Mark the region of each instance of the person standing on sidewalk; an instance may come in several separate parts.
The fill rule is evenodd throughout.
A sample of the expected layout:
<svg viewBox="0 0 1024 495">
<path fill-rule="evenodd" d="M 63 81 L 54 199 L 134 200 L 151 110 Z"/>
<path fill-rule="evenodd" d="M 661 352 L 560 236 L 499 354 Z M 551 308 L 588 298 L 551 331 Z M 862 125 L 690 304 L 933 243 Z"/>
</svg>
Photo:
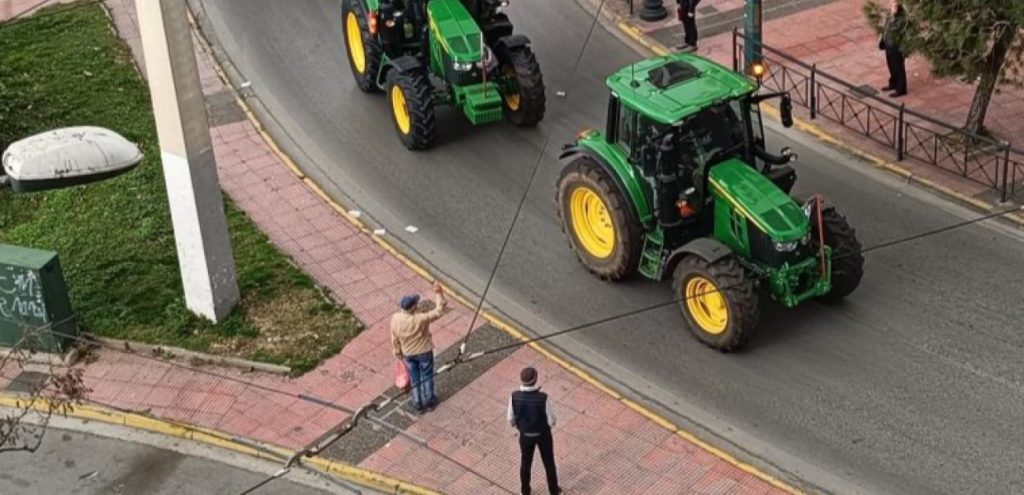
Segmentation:
<svg viewBox="0 0 1024 495">
<path fill-rule="evenodd" d="M 683 26 L 684 32 L 684 43 L 677 46 L 678 50 L 686 52 L 693 51 L 697 49 L 698 34 L 695 16 L 697 6 L 701 0 L 677 0 L 678 5 L 677 14 Z"/>
<path fill-rule="evenodd" d="M 434 283 L 434 291 L 436 295 L 434 309 L 422 313 L 416 310 L 421 296 L 417 294 L 404 296 L 400 302 L 401 311 L 392 316 L 390 327 L 393 352 L 398 358 L 403 360 L 409 372 L 412 389 L 412 404 L 417 413 L 433 410 L 437 404 L 433 381 L 434 367 L 434 348 L 430 331 L 430 324 L 443 316 L 446 301 L 441 283 Z"/>
<path fill-rule="evenodd" d="M 521 494 L 527 495 L 531 493 L 531 474 L 534 451 L 539 448 L 541 459 L 545 469 L 550 495 L 557 495 L 562 493 L 558 483 L 553 447 L 553 439 L 551 429 L 556 423 L 556 418 L 545 393 L 539 391 L 537 384 L 537 371 L 531 367 L 526 367 L 520 372 L 521 385 L 518 391 L 512 393 L 508 404 L 507 417 L 510 425 L 518 429 L 521 454 L 520 476 L 521 480 Z"/>
<path fill-rule="evenodd" d="M 890 10 L 884 26 L 882 36 L 879 42 L 879 49 L 884 50 L 888 69 L 890 75 L 888 85 L 882 88 L 883 92 L 892 90 L 891 97 L 900 97 L 907 94 L 907 84 L 905 62 L 906 56 L 901 47 L 900 43 L 906 27 L 906 13 L 900 1 L 890 0 Z"/>
</svg>

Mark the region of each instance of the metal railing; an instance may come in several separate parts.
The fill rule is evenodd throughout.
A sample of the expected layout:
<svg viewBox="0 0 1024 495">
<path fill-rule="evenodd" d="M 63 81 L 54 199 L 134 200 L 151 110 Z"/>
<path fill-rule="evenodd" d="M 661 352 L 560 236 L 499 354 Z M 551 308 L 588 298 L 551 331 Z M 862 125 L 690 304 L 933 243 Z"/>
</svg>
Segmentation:
<svg viewBox="0 0 1024 495">
<path fill-rule="evenodd" d="M 1005 203 L 1015 194 L 1020 181 L 1024 181 L 1024 150 L 1015 148 L 1009 143 L 970 133 L 935 118 L 865 92 L 859 87 L 819 69 L 816 64 L 807 64 L 779 50 L 761 43 L 766 70 L 759 83 L 767 89 L 788 92 L 794 104 L 807 108 L 811 119 L 825 118 L 893 150 L 898 161 L 911 157 L 997 191 Z M 733 29 L 733 69 L 739 72 L 744 63 L 744 43 L 751 42 L 737 29 Z"/>
</svg>

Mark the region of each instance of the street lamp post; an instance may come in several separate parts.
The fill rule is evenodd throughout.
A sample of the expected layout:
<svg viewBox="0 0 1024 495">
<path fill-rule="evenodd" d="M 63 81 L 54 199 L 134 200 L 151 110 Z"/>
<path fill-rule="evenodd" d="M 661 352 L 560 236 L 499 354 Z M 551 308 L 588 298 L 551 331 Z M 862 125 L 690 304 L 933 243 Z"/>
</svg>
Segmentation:
<svg viewBox="0 0 1024 495">
<path fill-rule="evenodd" d="M 753 64 L 761 62 L 763 57 L 762 42 L 762 23 L 763 21 L 762 0 L 746 0 L 745 9 L 744 52 L 744 64 L 745 70 L 749 73 Z"/>
<path fill-rule="evenodd" d="M 650 22 L 658 21 L 667 17 L 668 13 L 663 4 L 663 0 L 643 0 L 643 5 L 640 11 L 639 16 L 642 20 Z"/>
</svg>

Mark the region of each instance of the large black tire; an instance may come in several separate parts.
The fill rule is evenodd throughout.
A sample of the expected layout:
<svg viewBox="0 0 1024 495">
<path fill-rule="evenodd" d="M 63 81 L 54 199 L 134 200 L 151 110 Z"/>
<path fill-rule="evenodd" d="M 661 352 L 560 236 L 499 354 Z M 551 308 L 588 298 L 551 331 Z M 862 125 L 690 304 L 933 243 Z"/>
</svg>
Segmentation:
<svg viewBox="0 0 1024 495">
<path fill-rule="evenodd" d="M 616 281 L 632 274 L 637 269 L 642 249 L 642 227 L 629 199 L 625 197 L 610 175 L 589 156 L 584 155 L 575 159 L 562 170 L 557 186 L 556 200 L 558 214 L 561 221 L 562 230 L 578 260 L 592 273 L 604 280 Z M 585 217 L 583 209 L 587 203 L 595 207 L 590 217 L 606 227 L 611 226 L 612 236 L 594 236 L 593 225 L 575 222 Z M 595 202 L 600 199 L 600 206 Z"/>
<path fill-rule="evenodd" d="M 836 211 L 834 207 L 828 207 L 823 210 L 822 222 L 824 233 L 824 241 L 832 250 L 832 288 L 829 293 L 819 298 L 822 302 L 835 303 L 840 301 L 852 293 L 858 287 L 863 275 L 864 257 L 862 253 L 862 246 L 856 236 L 855 229 L 851 227 L 845 217 Z M 816 246 L 819 238 L 817 219 L 812 216 L 812 238 Z"/>
<path fill-rule="evenodd" d="M 436 123 L 431 83 L 426 75 L 420 70 L 404 71 L 391 70 L 387 78 L 387 92 L 393 123 L 402 143 L 410 150 L 426 150 L 434 143 L 436 136 Z"/>
<path fill-rule="evenodd" d="M 696 255 L 685 256 L 675 268 L 673 279 L 673 290 L 687 325 L 695 337 L 703 343 L 722 352 L 739 350 L 748 344 L 760 322 L 761 310 L 760 294 L 754 281 L 750 279 L 741 265 L 732 256 L 710 264 Z M 722 320 L 713 315 L 725 316 Z"/>
<path fill-rule="evenodd" d="M 499 59 L 501 76 L 506 82 L 503 97 L 503 106 L 508 119 L 517 126 L 530 127 L 537 125 L 544 117 L 546 109 L 546 95 L 542 72 L 535 55 L 529 46 L 522 46 L 517 48 L 501 50 L 497 55 Z"/>
<path fill-rule="evenodd" d="M 366 11 L 361 0 L 343 0 L 342 7 L 342 22 L 347 54 L 351 70 L 359 88 L 364 92 L 369 93 L 380 92 L 376 79 L 378 75 L 382 58 L 382 49 L 377 39 L 370 35 Z M 359 52 L 361 46 L 361 56 L 353 51 Z M 358 47 L 353 44 L 358 41 Z"/>
</svg>

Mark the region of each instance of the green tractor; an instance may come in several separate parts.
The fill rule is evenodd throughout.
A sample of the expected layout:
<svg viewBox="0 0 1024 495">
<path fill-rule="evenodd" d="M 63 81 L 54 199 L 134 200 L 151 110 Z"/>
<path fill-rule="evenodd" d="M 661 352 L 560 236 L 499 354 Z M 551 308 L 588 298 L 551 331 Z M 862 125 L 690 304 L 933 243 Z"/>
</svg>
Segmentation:
<svg viewBox="0 0 1024 495">
<path fill-rule="evenodd" d="M 672 287 L 690 331 L 702 342 L 723 352 L 739 349 L 747 343 L 757 327 L 766 296 L 790 308 L 813 298 L 834 303 L 854 292 L 864 274 L 861 246 L 847 220 L 818 196 L 799 201 L 789 196 L 797 175 L 788 164 L 797 158 L 787 146 L 779 156 L 767 153 L 759 104 L 768 98 L 779 98 L 783 126 L 792 126 L 792 102 L 786 93 L 763 94 L 745 77 L 711 61 L 692 54 L 676 54 L 643 60 L 610 76 L 606 82 L 611 91 L 605 132 L 586 130 L 564 147 L 560 157 L 565 163 L 557 185 L 556 201 L 565 236 L 580 262 L 596 276 L 614 282 L 637 272 L 656 282 L 673 273 Z"/>
<path fill-rule="evenodd" d="M 502 9 L 508 5 L 508 0 L 342 0 L 342 19 L 349 63 L 358 86 L 365 93 L 384 91 L 390 103 L 395 128 L 404 145 L 411 150 L 427 149 L 434 143 L 436 134 L 435 106 L 444 104 L 458 107 L 474 125 L 496 122 L 505 116 L 517 126 L 534 126 L 544 117 L 546 100 L 542 74 L 528 37 L 513 33 L 513 26 Z"/>
</svg>

